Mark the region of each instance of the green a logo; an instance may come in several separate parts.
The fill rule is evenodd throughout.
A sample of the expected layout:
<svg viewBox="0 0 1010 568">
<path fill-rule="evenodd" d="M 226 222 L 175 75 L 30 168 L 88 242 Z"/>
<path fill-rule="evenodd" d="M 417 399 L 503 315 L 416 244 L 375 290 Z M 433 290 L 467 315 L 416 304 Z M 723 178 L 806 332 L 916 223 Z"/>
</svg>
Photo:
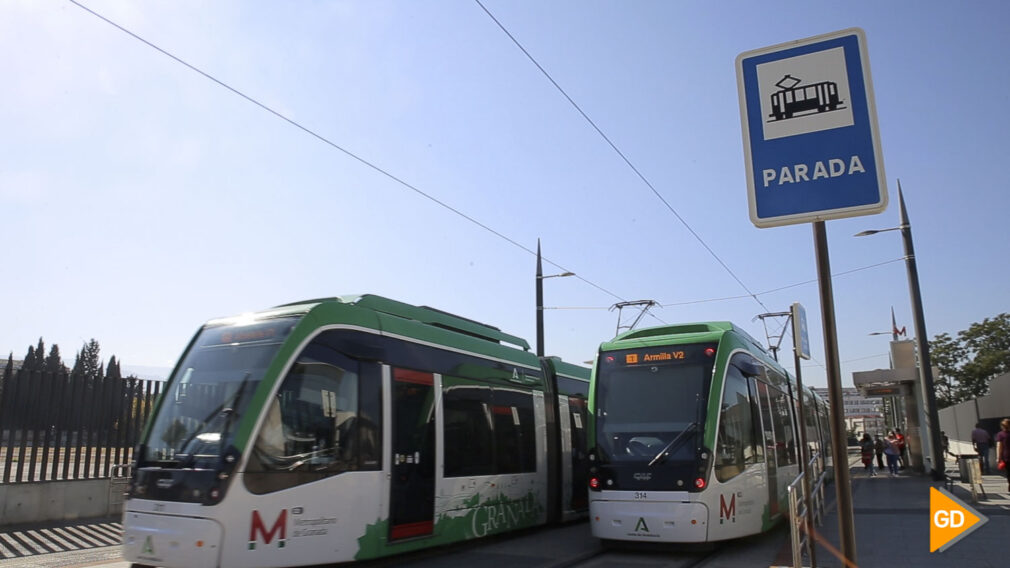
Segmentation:
<svg viewBox="0 0 1010 568">
<path fill-rule="evenodd" d="M 649 532 L 649 529 L 643 517 L 640 517 L 637 523 L 636 522 L 635 532 Z"/>
<path fill-rule="evenodd" d="M 142 555 L 143 554 L 155 555 L 153 544 L 153 540 L 151 535 L 146 537 L 142 551 Z"/>
</svg>

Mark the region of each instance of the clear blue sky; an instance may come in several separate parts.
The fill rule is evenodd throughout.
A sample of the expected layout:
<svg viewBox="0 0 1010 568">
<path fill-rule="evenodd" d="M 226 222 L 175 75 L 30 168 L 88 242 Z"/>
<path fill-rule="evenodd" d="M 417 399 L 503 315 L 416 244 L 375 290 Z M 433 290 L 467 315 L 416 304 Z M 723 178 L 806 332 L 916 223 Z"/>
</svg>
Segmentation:
<svg viewBox="0 0 1010 568">
<path fill-rule="evenodd" d="M 546 310 L 547 352 L 575 362 L 590 360 L 600 342 L 614 336 L 618 318 L 607 308 L 619 300 L 653 299 L 664 305 L 641 323 L 730 320 L 763 339 L 758 313 L 785 310 L 797 300 L 807 307 L 814 360 L 804 364 L 805 380 L 818 387 L 826 384 L 812 229 L 808 224 L 759 230 L 749 221 L 734 60 L 741 52 L 855 26 L 866 30 L 891 204 L 883 214 L 827 222 L 831 258 L 834 283 L 843 385 L 855 371 L 887 367 L 888 337 L 867 334 L 890 329 L 890 309 L 911 333 L 911 309 L 898 232 L 855 239 L 854 232 L 898 225 L 896 179 L 902 182 L 914 233 L 929 337 L 1009 311 L 1007 134 L 1010 130 L 1010 5 L 1003 2 L 513 2 L 481 1 L 640 171 L 761 304 L 726 271 L 475 2 L 124 2 L 86 0 L 82 4 L 499 234 L 494 234 L 248 101 L 67 1 L 5 2 L 0 6 L 0 125 L 0 237 L 5 253 L 0 348 L 18 358 L 41 337 L 59 345 L 68 363 L 90 337 L 129 366 L 171 367 L 198 326 L 206 320 L 308 298 L 368 292 L 443 309 L 498 326 L 535 344 L 534 249 L 541 238 L 547 275 L 569 269 L 580 277 L 545 280 L 545 302 Z"/>
</svg>

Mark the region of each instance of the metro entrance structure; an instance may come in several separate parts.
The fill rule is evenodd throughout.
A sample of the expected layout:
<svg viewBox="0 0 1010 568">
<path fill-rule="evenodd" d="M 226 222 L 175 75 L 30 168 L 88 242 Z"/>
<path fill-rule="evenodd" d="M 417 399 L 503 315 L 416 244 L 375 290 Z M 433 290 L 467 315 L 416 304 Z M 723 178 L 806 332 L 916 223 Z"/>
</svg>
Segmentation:
<svg viewBox="0 0 1010 568">
<path fill-rule="evenodd" d="M 925 470 L 924 462 L 932 453 L 928 445 L 930 441 L 929 435 L 923 435 L 922 425 L 928 424 L 925 406 L 919 403 L 924 397 L 916 361 L 915 340 L 894 340 L 890 343 L 892 368 L 853 373 L 853 384 L 863 396 L 889 398 L 891 410 L 884 413 L 890 427 L 902 427 L 909 453 L 910 466 L 914 471 L 921 472 Z M 939 464 L 941 472 L 943 466 Z"/>
</svg>

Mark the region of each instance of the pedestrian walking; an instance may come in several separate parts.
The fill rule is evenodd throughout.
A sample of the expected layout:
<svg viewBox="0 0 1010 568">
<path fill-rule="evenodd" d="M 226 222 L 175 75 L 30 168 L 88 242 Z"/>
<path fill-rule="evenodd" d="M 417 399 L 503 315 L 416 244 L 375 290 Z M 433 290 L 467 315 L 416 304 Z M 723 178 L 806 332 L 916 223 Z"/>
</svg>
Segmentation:
<svg viewBox="0 0 1010 568">
<path fill-rule="evenodd" d="M 979 457 L 980 469 L 982 474 L 988 474 L 990 469 L 989 456 L 989 449 L 992 444 L 992 439 L 989 433 L 982 427 L 982 423 L 978 422 L 972 432 L 971 437 L 973 446 Z"/>
<path fill-rule="evenodd" d="M 875 448 L 875 453 L 878 469 L 883 470 L 884 468 L 883 454 L 885 445 L 880 435 L 876 435 L 874 450 Z"/>
<path fill-rule="evenodd" d="M 863 437 L 860 442 L 861 454 L 861 458 L 864 465 L 864 469 L 867 473 L 867 477 L 875 477 L 876 475 L 873 464 L 875 449 L 875 444 L 869 433 L 864 433 Z"/>
<path fill-rule="evenodd" d="M 1010 418 L 1005 418 L 1000 422 L 1001 431 L 995 436 L 997 453 L 998 468 L 1003 475 L 1007 476 L 1008 482 L 1008 492 L 1010 492 Z"/>
<path fill-rule="evenodd" d="M 900 429 L 896 428 L 894 430 L 894 436 L 896 440 L 897 450 L 898 448 L 899 464 L 901 469 L 908 467 L 909 463 L 908 458 L 908 454 L 906 451 L 906 437 L 902 434 Z"/>
<path fill-rule="evenodd" d="M 900 455 L 900 451 L 897 438 L 894 431 L 890 431 L 884 441 L 885 446 L 884 453 L 887 459 L 888 468 L 890 477 L 894 477 L 898 476 L 898 462 Z"/>
</svg>

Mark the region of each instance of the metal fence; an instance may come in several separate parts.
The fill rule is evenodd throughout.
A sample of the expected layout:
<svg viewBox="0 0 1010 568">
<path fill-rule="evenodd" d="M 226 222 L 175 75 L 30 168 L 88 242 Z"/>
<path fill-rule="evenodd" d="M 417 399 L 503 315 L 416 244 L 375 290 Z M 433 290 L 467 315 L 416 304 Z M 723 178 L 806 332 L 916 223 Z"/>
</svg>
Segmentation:
<svg viewBox="0 0 1010 568">
<path fill-rule="evenodd" d="M 5 382 L 0 397 L 0 484 L 27 483 L 57 480 L 111 478 L 115 466 L 130 462 L 141 431 L 162 388 L 162 382 L 132 378 L 107 378 L 92 379 L 67 373 L 20 369 Z"/>
</svg>

